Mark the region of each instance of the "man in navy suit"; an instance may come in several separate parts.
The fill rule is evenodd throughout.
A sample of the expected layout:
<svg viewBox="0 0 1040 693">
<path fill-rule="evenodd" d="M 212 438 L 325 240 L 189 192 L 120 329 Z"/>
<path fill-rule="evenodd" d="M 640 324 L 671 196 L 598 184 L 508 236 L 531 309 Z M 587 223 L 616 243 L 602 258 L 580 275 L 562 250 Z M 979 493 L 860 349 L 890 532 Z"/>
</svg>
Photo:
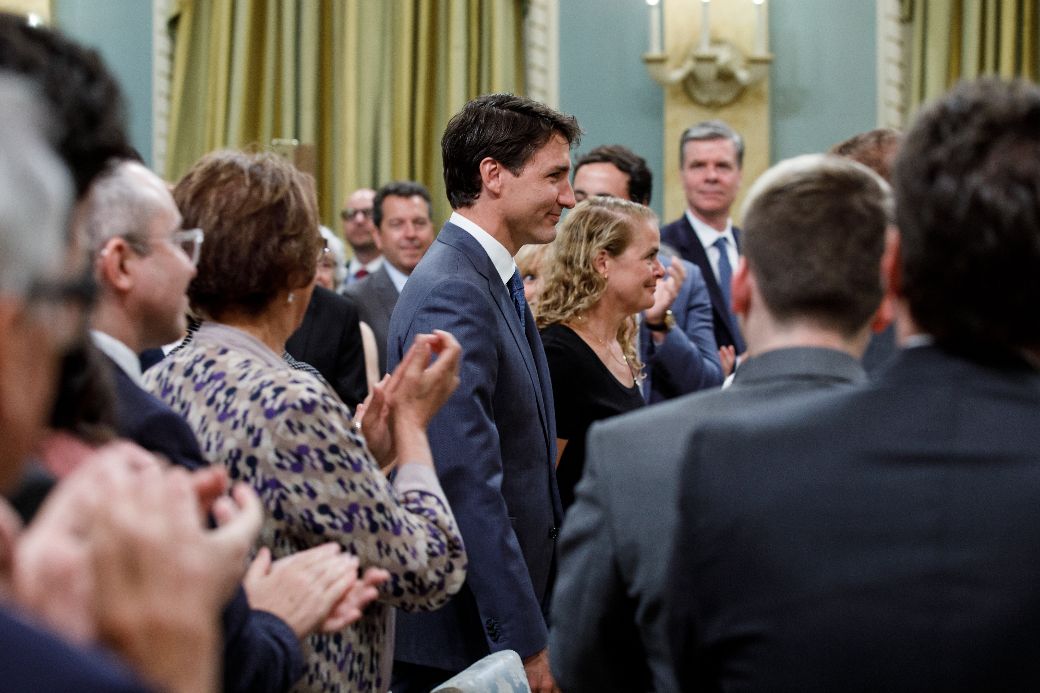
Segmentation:
<svg viewBox="0 0 1040 693">
<path fill-rule="evenodd" d="M 1033 690 L 1040 688 L 1040 603 L 1036 598 L 1040 575 L 1040 317 L 1036 304 L 1040 290 L 1040 90 L 1036 85 L 988 80 L 961 85 L 923 111 L 903 141 L 894 174 L 898 232 L 883 267 L 896 315 L 901 351 L 871 383 L 847 391 L 822 394 L 808 401 L 735 415 L 694 433 L 685 443 L 677 528 L 666 603 L 672 656 L 681 689 L 916 691 Z"/>
<path fill-rule="evenodd" d="M 654 305 L 640 316 L 639 344 L 640 358 L 647 367 L 646 377 L 642 385 L 644 397 L 652 403 L 722 384 L 723 374 L 713 330 L 712 305 L 701 270 L 690 262 L 663 251 L 658 257 L 667 268 L 677 261 L 683 269 L 669 270 L 669 276 L 660 281 Z M 593 148 L 575 163 L 574 186 L 576 200 L 580 202 L 590 196 L 609 195 L 649 205 L 652 193 L 652 174 L 643 158 L 622 145 L 606 145 Z"/>
<path fill-rule="evenodd" d="M 682 257 L 696 265 L 704 276 L 712 303 L 715 338 L 719 348 L 732 347 L 734 355 L 743 354 L 746 346 L 732 309 L 729 285 L 739 257 L 740 231 L 733 226 L 729 213 L 741 185 L 744 145 L 742 137 L 722 121 L 705 121 L 687 129 L 680 138 L 680 169 L 688 208 L 683 217 L 661 228 L 661 241 L 676 249 Z"/>
<path fill-rule="evenodd" d="M 427 690 L 494 650 L 512 649 L 522 657 L 532 691 L 543 692 L 555 688 L 548 667 L 546 615 L 555 566 L 555 543 L 562 512 L 555 480 L 556 438 L 552 392 L 541 342 L 513 258 L 523 244 L 552 242 L 562 211 L 576 203 L 569 179 L 571 146 L 581 134 L 576 120 L 526 98 L 495 93 L 472 100 L 449 123 L 441 141 L 447 194 L 454 213 L 406 283 L 391 318 L 388 346 L 389 367 L 393 369 L 416 334 L 438 329 L 452 333 L 462 346 L 461 384 L 429 426 L 429 438 L 439 476 L 462 532 L 470 562 L 465 586 L 448 605 L 431 614 L 398 614 L 393 692 Z"/>
</svg>

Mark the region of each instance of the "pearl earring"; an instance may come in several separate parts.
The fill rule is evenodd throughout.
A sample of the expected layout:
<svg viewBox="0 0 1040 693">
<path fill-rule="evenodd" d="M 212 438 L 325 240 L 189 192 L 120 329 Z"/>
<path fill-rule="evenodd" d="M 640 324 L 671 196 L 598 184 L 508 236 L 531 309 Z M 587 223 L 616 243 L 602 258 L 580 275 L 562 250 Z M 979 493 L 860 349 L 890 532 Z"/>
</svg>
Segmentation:
<svg viewBox="0 0 1040 693">
<path fill-rule="evenodd" d="M 291 304 L 292 303 L 294 302 L 295 297 L 294 293 L 290 292 L 288 295 L 287 299 L 287 303 Z"/>
</svg>

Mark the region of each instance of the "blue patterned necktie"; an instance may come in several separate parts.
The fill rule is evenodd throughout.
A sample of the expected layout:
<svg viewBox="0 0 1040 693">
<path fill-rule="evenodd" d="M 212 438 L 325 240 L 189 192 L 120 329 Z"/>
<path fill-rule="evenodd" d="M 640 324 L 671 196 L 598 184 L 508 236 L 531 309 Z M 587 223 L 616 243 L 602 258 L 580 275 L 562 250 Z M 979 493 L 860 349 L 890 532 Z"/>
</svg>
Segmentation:
<svg viewBox="0 0 1040 693">
<path fill-rule="evenodd" d="M 718 273 L 719 286 L 722 293 L 727 311 L 732 311 L 731 295 L 732 268 L 728 256 L 728 241 L 724 236 L 717 239 L 713 245 L 719 250 Z"/>
<path fill-rule="evenodd" d="M 526 329 L 525 321 L 526 305 L 527 307 L 524 291 L 524 285 L 517 268 L 510 279 L 508 286 L 513 303 L 519 318 L 522 331 Z"/>
</svg>

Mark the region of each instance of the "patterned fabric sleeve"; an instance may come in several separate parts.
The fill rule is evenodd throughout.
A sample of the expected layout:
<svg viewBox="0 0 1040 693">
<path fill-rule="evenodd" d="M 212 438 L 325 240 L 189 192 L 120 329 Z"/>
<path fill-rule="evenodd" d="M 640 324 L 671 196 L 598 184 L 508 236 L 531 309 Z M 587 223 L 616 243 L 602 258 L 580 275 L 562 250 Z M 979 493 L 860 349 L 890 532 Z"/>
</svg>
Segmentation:
<svg viewBox="0 0 1040 693">
<path fill-rule="evenodd" d="M 363 567 L 383 567 L 392 574 L 381 601 L 406 610 L 435 609 L 461 588 L 466 572 L 466 558 L 461 535 L 433 470 L 406 463 L 392 486 L 369 455 L 362 437 L 353 430 L 349 412 L 340 400 L 304 373 L 266 367 L 249 358 L 236 358 L 225 349 L 186 352 L 148 375 L 151 389 L 186 418 L 198 437 L 207 461 L 226 465 L 232 479 L 250 482 L 261 497 L 268 515 L 260 540 L 279 557 L 331 540 L 358 556 Z"/>
</svg>

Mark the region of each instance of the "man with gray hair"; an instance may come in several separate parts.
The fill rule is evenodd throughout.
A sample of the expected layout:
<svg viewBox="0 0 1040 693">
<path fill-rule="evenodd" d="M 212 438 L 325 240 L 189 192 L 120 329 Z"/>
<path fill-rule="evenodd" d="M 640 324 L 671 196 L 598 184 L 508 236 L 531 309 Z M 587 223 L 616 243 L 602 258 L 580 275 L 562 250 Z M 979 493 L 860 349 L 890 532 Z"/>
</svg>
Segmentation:
<svg viewBox="0 0 1040 693">
<path fill-rule="evenodd" d="M 713 120 L 699 123 L 685 130 L 680 139 L 680 169 L 687 205 L 686 213 L 677 220 L 661 228 L 661 241 L 676 249 L 682 257 L 698 266 L 704 276 L 712 302 L 715 337 L 719 348 L 725 350 L 724 365 L 745 351 L 746 346 L 733 310 L 730 284 L 739 258 L 741 238 L 739 229 L 733 226 L 729 213 L 741 185 L 744 148 L 743 138 L 722 121 Z"/>
<path fill-rule="evenodd" d="M 758 179 L 745 207 L 745 251 L 734 272 L 733 301 L 747 328 L 747 359 L 737 370 L 730 389 L 696 393 L 598 424 L 590 430 L 585 473 L 561 536 L 561 567 L 553 603 L 550 647 L 554 673 L 564 691 L 679 690 L 673 678 L 665 629 L 669 538 L 679 530 L 675 509 L 685 443 L 693 432 L 736 413 L 775 408 L 807 391 L 849 387 L 866 379 L 858 360 L 868 340 L 871 320 L 881 301 L 880 265 L 892 204 L 888 186 L 869 169 L 835 156 L 809 155 L 780 163 Z M 789 271 L 797 259 L 801 272 Z"/>
</svg>

